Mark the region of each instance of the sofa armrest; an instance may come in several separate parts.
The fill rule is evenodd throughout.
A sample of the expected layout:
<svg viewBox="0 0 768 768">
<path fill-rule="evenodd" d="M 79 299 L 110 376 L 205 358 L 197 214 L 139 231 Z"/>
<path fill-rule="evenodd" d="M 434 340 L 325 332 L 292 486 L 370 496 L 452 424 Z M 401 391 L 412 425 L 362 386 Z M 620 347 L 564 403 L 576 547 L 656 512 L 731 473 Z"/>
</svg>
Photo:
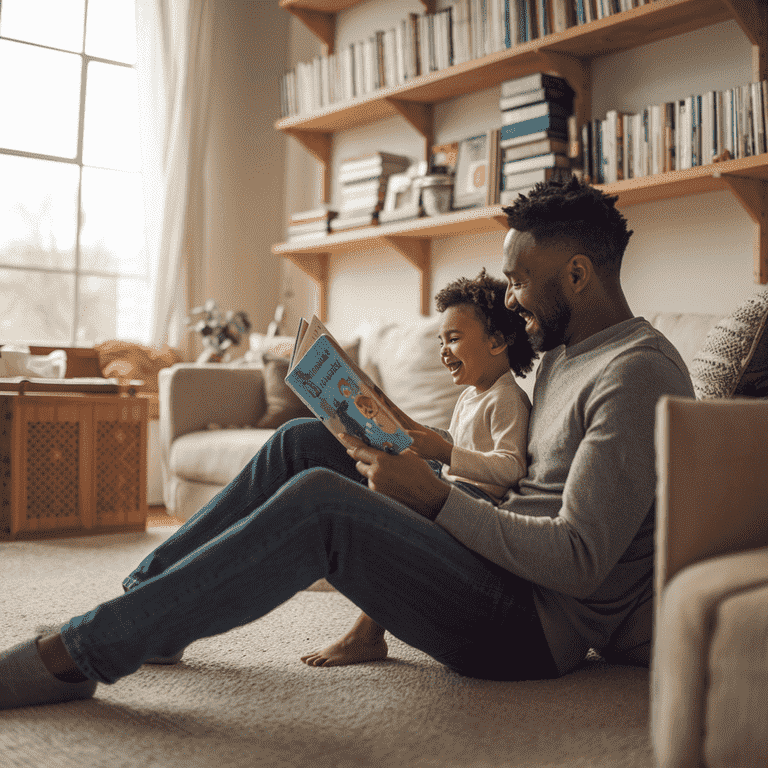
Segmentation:
<svg viewBox="0 0 768 768">
<path fill-rule="evenodd" d="M 179 437 L 190 432 L 207 429 L 209 424 L 214 423 L 223 427 L 254 425 L 266 410 L 263 373 L 259 368 L 229 367 L 218 364 L 199 364 L 180 363 L 159 371 L 159 389 L 161 440 L 169 446 Z"/>
<path fill-rule="evenodd" d="M 712 557 L 739 552 L 768 545 L 768 443 L 768 400 L 743 398 L 702 400 L 665 396 L 658 403 L 656 416 L 657 506 L 655 592 L 657 601 L 668 582 L 680 571 L 690 565 Z"/>
</svg>

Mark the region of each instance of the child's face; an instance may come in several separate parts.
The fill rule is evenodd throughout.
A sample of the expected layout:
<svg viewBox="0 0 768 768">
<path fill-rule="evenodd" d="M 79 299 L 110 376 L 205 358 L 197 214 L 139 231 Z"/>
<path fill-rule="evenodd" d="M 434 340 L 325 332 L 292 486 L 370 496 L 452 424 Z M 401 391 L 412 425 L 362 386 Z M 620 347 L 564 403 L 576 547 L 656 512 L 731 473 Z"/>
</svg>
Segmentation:
<svg viewBox="0 0 768 768">
<path fill-rule="evenodd" d="M 442 363 L 450 370 L 455 385 L 473 385 L 480 391 L 486 391 L 509 367 L 505 344 L 499 344 L 498 340 L 488 336 L 474 309 L 468 305 L 455 305 L 444 311 L 439 336 Z"/>
</svg>

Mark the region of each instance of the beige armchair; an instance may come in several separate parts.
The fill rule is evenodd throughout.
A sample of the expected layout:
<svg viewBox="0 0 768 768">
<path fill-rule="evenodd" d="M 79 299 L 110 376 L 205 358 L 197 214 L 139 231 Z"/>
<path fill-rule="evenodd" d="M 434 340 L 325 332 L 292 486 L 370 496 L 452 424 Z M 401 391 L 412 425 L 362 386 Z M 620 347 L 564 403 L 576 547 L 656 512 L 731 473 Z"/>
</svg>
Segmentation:
<svg viewBox="0 0 768 768">
<path fill-rule="evenodd" d="M 263 371 L 254 367 L 231 367 L 218 364 L 199 364 L 180 363 L 159 371 L 160 443 L 164 503 L 169 514 L 187 519 L 217 494 L 246 464 L 273 433 L 274 429 L 258 429 L 254 427 L 266 410 L 266 400 Z"/>
<path fill-rule="evenodd" d="M 660 768 L 742 768 L 768 765 L 768 401 L 761 399 L 726 399 L 697 401 L 679 398 L 662 398 L 657 409 L 658 500 L 654 644 L 651 668 L 651 737 Z"/>
</svg>

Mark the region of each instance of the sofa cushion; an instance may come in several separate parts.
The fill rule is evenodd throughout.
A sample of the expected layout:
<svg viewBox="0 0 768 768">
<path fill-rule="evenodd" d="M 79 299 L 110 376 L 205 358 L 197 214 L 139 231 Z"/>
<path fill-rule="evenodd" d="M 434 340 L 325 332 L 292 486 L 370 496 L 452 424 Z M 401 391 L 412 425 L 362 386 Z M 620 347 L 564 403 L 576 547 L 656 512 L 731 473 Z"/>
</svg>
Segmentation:
<svg viewBox="0 0 768 768">
<path fill-rule="evenodd" d="M 266 354 L 263 361 L 264 383 L 264 390 L 266 401 L 266 410 L 255 426 L 260 429 L 277 429 L 289 420 L 296 418 L 314 416 L 310 410 L 284 381 L 288 371 L 289 359 L 271 354 Z"/>
<path fill-rule="evenodd" d="M 438 337 L 442 316 L 438 316 L 422 319 L 410 320 L 406 323 L 384 325 L 363 339 L 360 350 L 360 364 L 376 381 L 397 406 L 418 422 L 427 426 L 448 429 L 453 409 L 460 394 L 464 387 L 455 386 L 448 370 L 441 364 Z"/>
<path fill-rule="evenodd" d="M 723 316 L 716 314 L 685 312 L 657 312 L 645 316 L 652 326 L 662 333 L 678 351 L 690 372 L 695 357 L 702 349 L 709 333 L 716 324 L 722 320 Z"/>
<path fill-rule="evenodd" d="M 694 359 L 691 372 L 697 399 L 743 396 L 764 397 L 768 395 L 768 289 L 748 298 L 730 315 L 719 322 L 709 333 L 703 348 Z"/>
<path fill-rule="evenodd" d="M 271 429 L 265 429 L 243 428 L 245 429 L 218 429 L 188 433 L 175 440 L 170 448 L 169 467 L 172 474 L 190 481 L 224 486 L 232 480 L 264 444 L 275 431 Z"/>
</svg>

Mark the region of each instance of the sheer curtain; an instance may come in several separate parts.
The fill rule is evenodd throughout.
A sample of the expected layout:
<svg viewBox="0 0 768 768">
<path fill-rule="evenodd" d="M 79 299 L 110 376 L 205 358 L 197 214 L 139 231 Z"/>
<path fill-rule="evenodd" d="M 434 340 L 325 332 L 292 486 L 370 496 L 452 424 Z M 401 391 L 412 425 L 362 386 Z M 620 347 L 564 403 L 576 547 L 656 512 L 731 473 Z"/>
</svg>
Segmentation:
<svg viewBox="0 0 768 768">
<path fill-rule="evenodd" d="M 211 81 L 213 0 L 136 0 L 137 36 L 137 72 L 145 220 L 145 243 L 154 274 L 152 297 L 153 325 L 151 344 L 159 346 L 165 343 L 180 347 L 186 310 L 186 258 L 191 243 L 203 240 L 198 228 L 204 226 L 205 217 L 199 214 L 203 205 L 205 163 L 209 132 L 209 108 Z"/>
</svg>

